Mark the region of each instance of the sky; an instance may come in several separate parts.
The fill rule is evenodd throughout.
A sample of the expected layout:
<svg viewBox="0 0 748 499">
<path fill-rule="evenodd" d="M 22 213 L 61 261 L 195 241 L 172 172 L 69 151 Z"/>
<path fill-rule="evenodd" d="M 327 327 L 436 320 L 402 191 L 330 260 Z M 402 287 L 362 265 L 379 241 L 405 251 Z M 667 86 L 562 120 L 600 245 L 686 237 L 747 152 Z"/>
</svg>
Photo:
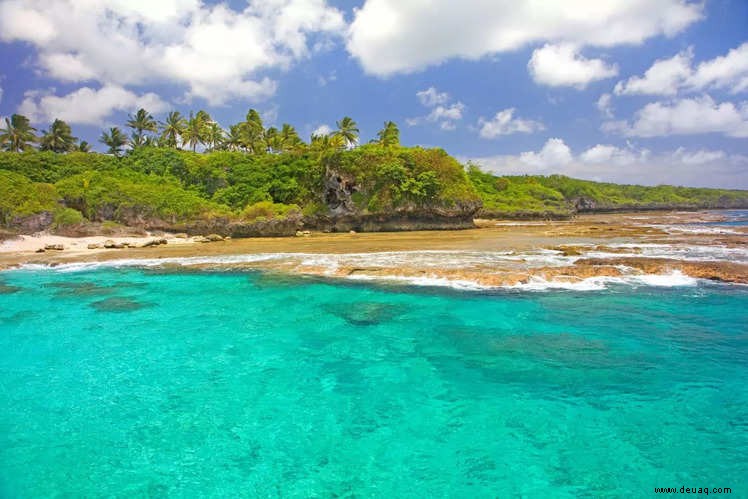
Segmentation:
<svg viewBox="0 0 748 499">
<path fill-rule="evenodd" d="M 128 115 L 143 106 L 161 120 L 169 110 L 206 110 L 224 127 L 243 120 L 249 108 L 258 109 L 267 125 L 293 124 L 307 141 L 312 133 L 333 129 L 342 116 L 351 116 L 360 127 L 362 143 L 372 139 L 388 119 L 399 124 L 402 144 L 441 147 L 464 162 L 470 161 L 496 174 L 563 174 L 579 178 L 626 183 L 748 188 L 748 4 L 747 0 L 249 0 L 0 0 L 0 117 L 24 113 L 40 131 L 58 117 L 70 123 L 76 136 L 96 144 L 103 128 L 124 125 Z"/>
</svg>

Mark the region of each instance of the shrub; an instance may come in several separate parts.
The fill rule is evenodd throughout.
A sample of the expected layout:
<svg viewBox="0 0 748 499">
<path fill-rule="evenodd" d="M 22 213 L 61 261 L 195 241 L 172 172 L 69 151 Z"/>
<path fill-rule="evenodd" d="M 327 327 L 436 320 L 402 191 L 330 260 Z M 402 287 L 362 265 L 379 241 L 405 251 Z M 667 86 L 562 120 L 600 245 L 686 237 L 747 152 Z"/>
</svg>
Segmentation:
<svg viewBox="0 0 748 499">
<path fill-rule="evenodd" d="M 300 214 L 300 208 L 296 205 L 288 205 L 280 203 L 274 203 L 270 201 L 262 201 L 248 206 L 241 212 L 241 218 L 248 221 L 254 221 L 264 219 L 284 218 L 292 214 Z"/>
<path fill-rule="evenodd" d="M 70 208 L 63 208 L 55 213 L 54 216 L 53 221 L 55 228 L 59 228 L 76 225 L 83 223 L 84 219 L 83 215 L 78 211 L 74 209 Z"/>
</svg>

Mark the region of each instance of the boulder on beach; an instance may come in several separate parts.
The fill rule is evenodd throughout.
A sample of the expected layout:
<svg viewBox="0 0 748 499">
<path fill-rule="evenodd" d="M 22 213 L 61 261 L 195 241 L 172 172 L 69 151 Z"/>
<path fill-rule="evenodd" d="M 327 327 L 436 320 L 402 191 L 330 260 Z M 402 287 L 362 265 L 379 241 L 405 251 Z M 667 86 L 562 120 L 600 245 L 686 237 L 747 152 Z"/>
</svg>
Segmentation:
<svg viewBox="0 0 748 499">
<path fill-rule="evenodd" d="M 49 250 L 60 251 L 64 250 L 64 246 L 61 244 L 47 244 L 44 246 L 44 250 Z"/>
</svg>

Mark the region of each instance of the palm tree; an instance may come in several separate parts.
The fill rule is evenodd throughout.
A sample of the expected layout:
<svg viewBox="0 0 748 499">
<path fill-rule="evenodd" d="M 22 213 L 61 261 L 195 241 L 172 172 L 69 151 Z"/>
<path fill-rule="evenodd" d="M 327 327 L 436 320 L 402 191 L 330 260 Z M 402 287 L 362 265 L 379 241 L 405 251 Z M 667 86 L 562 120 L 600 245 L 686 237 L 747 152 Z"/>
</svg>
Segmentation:
<svg viewBox="0 0 748 499">
<path fill-rule="evenodd" d="M 75 149 L 76 143 L 78 139 L 72 135 L 71 127 L 64 121 L 56 119 L 52 124 L 48 131 L 44 131 L 42 136 L 39 141 L 41 150 L 52 151 L 58 153 L 62 153 L 69 152 Z"/>
<path fill-rule="evenodd" d="M 99 140 L 101 142 L 109 147 L 108 153 L 117 156 L 119 156 L 122 151 L 122 149 L 128 142 L 127 138 L 118 127 L 111 127 L 108 133 L 104 130 Z"/>
<path fill-rule="evenodd" d="M 185 132 L 187 126 L 187 122 L 180 112 L 176 111 L 172 111 L 168 115 L 165 121 L 161 123 L 161 144 L 167 147 L 173 148 L 177 148 L 182 137 Z"/>
<path fill-rule="evenodd" d="M 347 116 L 341 120 L 336 122 L 337 129 L 332 135 L 340 136 L 343 140 L 345 145 L 350 148 L 357 143 L 359 135 L 359 130 L 355 121 Z"/>
<path fill-rule="evenodd" d="M 219 149 L 223 146 L 225 138 L 225 133 L 218 123 L 214 121 L 210 121 L 206 126 L 205 135 L 205 142 L 208 146 L 210 150 L 214 150 Z"/>
<path fill-rule="evenodd" d="M 379 143 L 385 147 L 400 145 L 399 133 L 399 129 L 395 123 L 391 121 L 384 122 L 384 128 L 378 132 Z"/>
<path fill-rule="evenodd" d="M 345 147 L 345 142 L 341 135 L 333 134 L 322 134 L 318 135 L 312 135 L 311 139 L 310 148 L 313 151 L 323 153 L 330 151 L 342 149 Z"/>
<path fill-rule="evenodd" d="M 224 140 L 224 147 L 231 151 L 238 151 L 244 148 L 242 129 L 242 124 L 240 123 L 231 126 Z"/>
<path fill-rule="evenodd" d="M 267 149 L 267 151 L 272 153 L 281 151 L 283 146 L 282 142 L 282 138 L 277 128 L 273 127 L 269 127 L 265 132 L 264 137 Z"/>
<path fill-rule="evenodd" d="M 250 109 L 247 114 L 245 122 L 241 123 L 243 144 L 248 151 L 255 154 L 260 154 L 266 152 L 267 148 L 267 144 L 265 138 L 265 132 L 262 120 L 258 112 L 254 109 Z"/>
<path fill-rule="evenodd" d="M 37 139 L 34 133 L 36 129 L 30 126 L 30 122 L 28 118 L 22 115 L 14 114 L 9 118 L 5 118 L 6 127 L 0 130 L 0 145 L 5 151 L 19 152 L 28 150 L 32 148 Z"/>
<path fill-rule="evenodd" d="M 144 132 L 157 132 L 157 123 L 151 114 L 141 107 L 134 115 L 130 115 L 126 125 L 134 130 L 132 136 L 132 143 L 133 147 L 138 147 L 144 145 L 145 141 Z"/>
<path fill-rule="evenodd" d="M 183 144 L 185 144 L 192 148 L 193 152 L 196 151 L 197 144 L 205 144 L 207 123 L 204 117 L 209 116 L 205 111 L 198 111 L 197 116 L 190 113 L 190 117 L 187 121 L 187 126 L 182 135 Z"/>
<path fill-rule="evenodd" d="M 91 151 L 92 147 L 87 141 L 80 141 L 76 148 L 77 151 L 86 153 Z"/>
<path fill-rule="evenodd" d="M 282 126 L 280 133 L 282 149 L 282 152 L 287 152 L 300 149 L 303 145 L 303 141 L 302 141 L 294 127 L 289 124 L 285 123 Z"/>
</svg>

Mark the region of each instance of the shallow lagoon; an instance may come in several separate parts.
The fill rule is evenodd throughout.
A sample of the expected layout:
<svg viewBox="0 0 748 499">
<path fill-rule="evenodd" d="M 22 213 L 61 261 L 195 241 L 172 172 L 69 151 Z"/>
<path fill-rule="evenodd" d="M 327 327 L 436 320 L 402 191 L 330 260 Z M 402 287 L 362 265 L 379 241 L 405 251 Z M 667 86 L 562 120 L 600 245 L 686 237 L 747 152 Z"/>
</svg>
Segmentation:
<svg viewBox="0 0 748 499">
<path fill-rule="evenodd" d="M 238 272 L 171 271 L 105 268 L 91 271 L 22 270 L 2 273 L 0 300 L 0 495 L 4 497 L 79 496 L 320 496 L 507 497 L 649 496 L 657 486 L 731 487 L 739 495 L 748 488 L 748 288 L 704 284 L 682 287 L 613 286 L 604 291 L 480 292 L 349 283 Z"/>
</svg>

